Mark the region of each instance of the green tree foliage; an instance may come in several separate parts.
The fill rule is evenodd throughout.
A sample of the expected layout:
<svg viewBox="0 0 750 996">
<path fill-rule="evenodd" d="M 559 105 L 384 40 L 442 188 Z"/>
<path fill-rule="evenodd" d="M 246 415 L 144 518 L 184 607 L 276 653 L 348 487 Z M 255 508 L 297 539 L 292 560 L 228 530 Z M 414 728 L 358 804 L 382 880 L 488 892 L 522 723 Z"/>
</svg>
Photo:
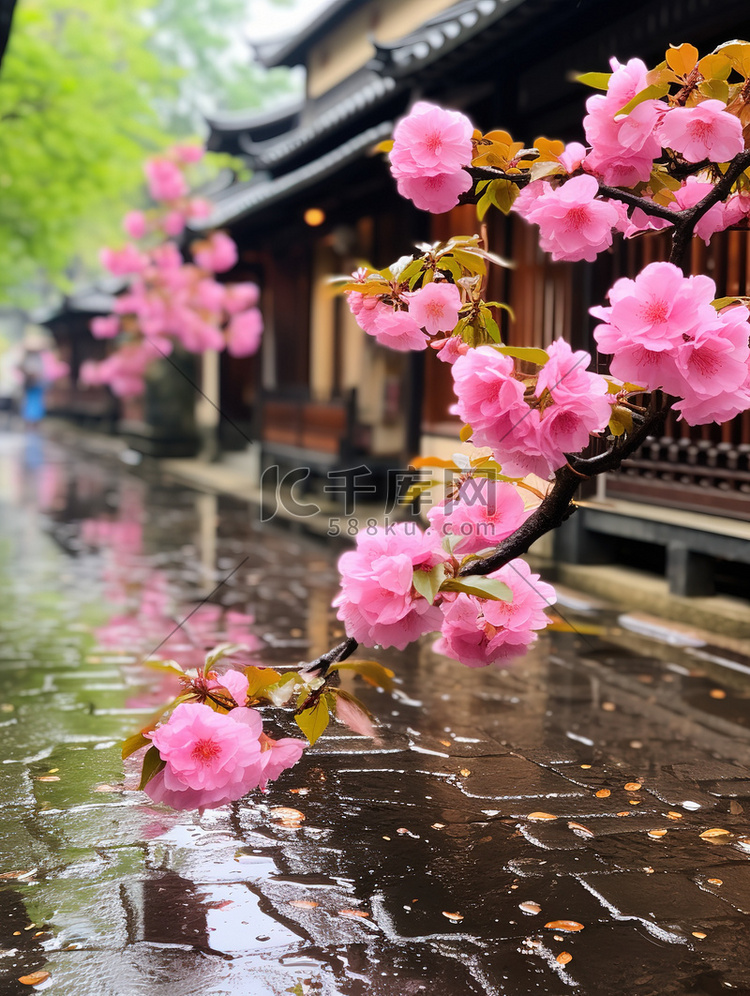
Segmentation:
<svg viewBox="0 0 750 996">
<path fill-rule="evenodd" d="M 117 243 L 122 237 L 119 227 L 122 214 L 139 199 L 143 159 L 179 139 L 194 136 L 201 123 L 201 114 L 216 108 L 257 107 L 286 88 L 284 73 L 272 76 L 253 66 L 241 31 L 248 11 L 244 0 L 92 0 L 18 0 L 9 44 L 0 71 L 0 303 L 31 304 L 49 280 L 63 289 L 95 263 L 97 246 Z"/>
<path fill-rule="evenodd" d="M 252 5 L 246 0 L 156 0 L 148 20 L 156 27 L 149 45 L 165 64 L 179 66 L 183 72 L 179 85 L 179 99 L 164 108 L 173 130 L 194 130 L 201 114 L 209 114 L 215 110 L 244 110 L 262 106 L 275 97 L 294 91 L 290 73 L 284 67 L 268 70 L 252 62 L 243 28 Z M 286 5 L 290 0 L 274 0 L 279 5 Z"/>
<path fill-rule="evenodd" d="M 74 256 L 91 250 L 109 235 L 140 181 L 144 149 L 161 148 L 167 141 L 152 102 L 153 94 L 166 100 L 177 87 L 176 72 L 165 69 L 146 45 L 150 33 L 140 16 L 148 6 L 147 0 L 132 0 L 125 6 L 117 0 L 22 0 L 16 10 L 13 28 L 0 75 L 0 299 L 18 302 L 44 272 L 62 283 Z"/>
</svg>

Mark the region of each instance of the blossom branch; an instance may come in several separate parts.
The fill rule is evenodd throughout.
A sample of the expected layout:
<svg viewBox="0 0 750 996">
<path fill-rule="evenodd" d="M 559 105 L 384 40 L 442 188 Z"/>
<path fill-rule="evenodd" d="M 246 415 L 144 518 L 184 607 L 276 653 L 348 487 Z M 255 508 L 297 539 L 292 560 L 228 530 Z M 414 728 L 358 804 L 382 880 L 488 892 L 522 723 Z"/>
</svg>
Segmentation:
<svg viewBox="0 0 750 996">
<path fill-rule="evenodd" d="M 571 459 L 571 463 L 557 471 L 555 485 L 539 506 L 513 534 L 497 546 L 493 552 L 480 560 L 472 561 L 459 571 L 459 577 L 487 574 L 498 569 L 517 557 L 527 552 L 532 544 L 543 535 L 561 525 L 576 509 L 571 503 L 581 483 L 581 476 L 592 477 L 602 473 L 618 469 L 623 461 L 635 451 L 648 437 L 661 431 L 668 411 L 668 406 L 663 406 L 654 394 L 648 413 L 637 429 L 631 433 L 623 444 L 604 453 L 587 459 Z"/>
<path fill-rule="evenodd" d="M 669 261 L 685 269 L 687 253 L 696 225 L 711 207 L 723 200 L 730 192 L 733 185 L 744 171 L 750 167 L 750 151 L 744 151 L 733 159 L 726 172 L 707 195 L 693 207 L 674 213 L 675 219 L 675 228 Z"/>
<path fill-rule="evenodd" d="M 599 193 L 611 199 L 618 200 L 634 208 L 639 208 L 647 214 L 672 222 L 679 218 L 683 212 L 677 212 L 646 198 L 641 197 L 619 188 L 599 183 Z"/>
</svg>

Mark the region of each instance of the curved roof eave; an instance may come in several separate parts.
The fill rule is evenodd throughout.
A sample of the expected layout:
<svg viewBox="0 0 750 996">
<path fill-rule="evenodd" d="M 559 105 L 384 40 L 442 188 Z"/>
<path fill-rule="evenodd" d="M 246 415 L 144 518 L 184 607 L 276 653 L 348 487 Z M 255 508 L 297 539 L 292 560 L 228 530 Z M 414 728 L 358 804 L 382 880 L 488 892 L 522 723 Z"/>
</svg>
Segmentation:
<svg viewBox="0 0 750 996">
<path fill-rule="evenodd" d="M 393 122 L 389 120 L 373 126 L 309 163 L 279 177 L 256 177 L 247 183 L 229 189 L 225 197 L 215 202 L 213 211 L 208 218 L 191 221 L 191 228 L 198 232 L 226 225 L 239 220 L 276 202 L 293 193 L 306 189 L 337 170 L 360 158 L 365 151 L 392 135 Z"/>
</svg>

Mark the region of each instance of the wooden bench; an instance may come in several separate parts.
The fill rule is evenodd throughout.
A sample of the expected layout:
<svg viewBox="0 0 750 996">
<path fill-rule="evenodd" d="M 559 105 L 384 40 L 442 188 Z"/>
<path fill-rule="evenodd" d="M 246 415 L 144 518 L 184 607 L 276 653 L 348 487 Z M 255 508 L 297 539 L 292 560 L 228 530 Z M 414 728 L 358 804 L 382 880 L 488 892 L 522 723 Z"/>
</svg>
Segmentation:
<svg viewBox="0 0 750 996">
<path fill-rule="evenodd" d="M 311 475 L 324 476 L 334 469 L 348 467 L 357 459 L 358 449 L 355 443 L 355 397 L 353 391 L 347 399 L 319 403 L 304 399 L 272 397 L 264 399 L 262 410 L 261 450 L 264 469 L 275 462 L 288 467 L 310 469 Z"/>
</svg>

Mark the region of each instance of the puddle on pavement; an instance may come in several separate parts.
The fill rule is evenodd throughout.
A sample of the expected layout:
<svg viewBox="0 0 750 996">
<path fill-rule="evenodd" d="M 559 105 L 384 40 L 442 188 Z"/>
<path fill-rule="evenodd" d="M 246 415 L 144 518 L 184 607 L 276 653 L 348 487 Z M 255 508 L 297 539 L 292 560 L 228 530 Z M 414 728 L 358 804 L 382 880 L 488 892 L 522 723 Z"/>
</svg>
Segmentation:
<svg viewBox="0 0 750 996">
<path fill-rule="evenodd" d="M 336 584 L 335 549 L 272 525 L 260 530 L 245 505 L 62 449 L 44 440 L 0 435 L 0 919 L 3 993 L 30 992 L 17 979 L 37 970 L 50 974 L 37 988 L 73 996 L 248 993 L 252 996 L 380 996 L 506 994 L 670 996 L 750 991 L 750 744 L 746 661 L 710 646 L 634 629 L 614 615 L 597 617 L 612 633 L 549 633 L 527 659 L 506 672 L 469 670 L 422 650 L 376 654 L 399 676 L 396 695 L 357 688 L 385 726 L 378 746 L 339 727 L 265 794 L 201 816 L 161 810 L 124 782 L 118 746 L 170 692 L 169 678 L 141 670 L 137 658 L 156 647 L 193 666 L 207 647 L 227 637 L 249 643 L 249 659 L 277 666 L 315 657 L 340 635 L 328 606 Z M 279 805 L 303 811 L 305 820 L 291 828 L 273 817 Z M 572 623 L 593 618 L 581 604 L 563 609 Z M 177 623 L 207 595 L 207 602 L 180 628 Z"/>
</svg>

